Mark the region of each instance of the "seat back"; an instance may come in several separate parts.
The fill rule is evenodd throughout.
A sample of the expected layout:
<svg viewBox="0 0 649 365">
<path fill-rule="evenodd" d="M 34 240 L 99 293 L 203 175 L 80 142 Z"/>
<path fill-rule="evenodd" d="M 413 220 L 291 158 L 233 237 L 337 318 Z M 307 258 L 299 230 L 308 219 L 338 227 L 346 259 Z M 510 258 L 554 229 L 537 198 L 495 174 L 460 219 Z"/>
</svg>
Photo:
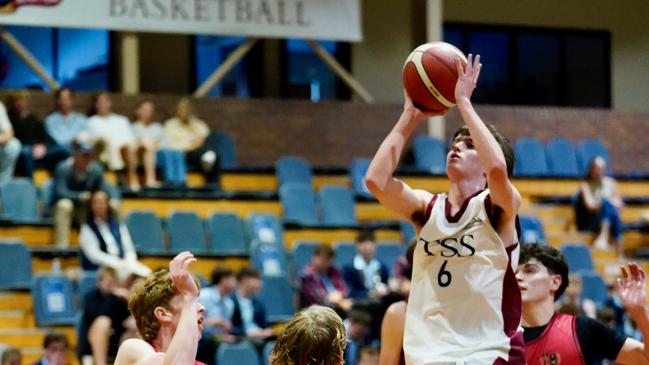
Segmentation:
<svg viewBox="0 0 649 365">
<path fill-rule="evenodd" d="M 365 177 L 370 161 L 369 159 L 354 159 L 351 164 L 349 169 L 349 173 L 353 191 L 356 196 L 365 198 L 366 199 L 375 199 L 373 195 L 369 191 L 365 182 Z"/>
<path fill-rule="evenodd" d="M 215 137 L 217 141 L 217 150 L 219 167 L 223 169 L 224 168 L 233 168 L 237 166 L 237 162 L 236 149 L 235 144 L 230 135 L 225 132 L 221 131 L 215 133 Z"/>
<path fill-rule="evenodd" d="M 585 139 L 580 142 L 577 147 L 577 152 L 578 156 L 581 175 L 584 176 L 587 174 L 589 165 L 595 157 L 600 156 L 604 158 L 606 162 L 607 174 L 611 174 L 612 168 L 608 150 L 601 141 L 593 139 Z"/>
<path fill-rule="evenodd" d="M 274 244 L 280 245 L 282 248 L 284 244 L 283 229 L 282 225 L 275 215 L 271 213 L 251 213 L 247 218 L 248 231 L 251 242 L 256 241 L 261 243 Z"/>
<path fill-rule="evenodd" d="M 334 264 L 337 268 L 342 269 L 346 265 L 352 265 L 354 257 L 357 253 L 354 241 L 336 241 L 333 245 L 335 255 L 334 258 Z"/>
<path fill-rule="evenodd" d="M 593 270 L 593 263 L 592 259 L 591 254 L 587 246 L 583 243 L 564 243 L 561 247 L 561 252 L 564 256 L 568 263 L 570 272 L 576 272 L 589 271 Z"/>
<path fill-rule="evenodd" d="M 45 275 L 37 275 L 34 279 L 32 285 L 32 297 L 35 317 L 36 321 L 39 326 L 55 325 L 71 325 L 75 323 L 76 311 L 72 285 L 69 279 L 61 274 L 47 274 Z"/>
<path fill-rule="evenodd" d="M 38 209 L 38 202 L 37 191 L 31 180 L 27 178 L 15 178 L 6 182 L 0 186 L 0 195 L 2 202 L 2 216 L 16 222 L 34 222 L 40 220 Z"/>
<path fill-rule="evenodd" d="M 128 213 L 125 219 L 125 223 L 137 252 L 148 254 L 160 254 L 167 251 L 164 245 L 163 230 L 162 223 L 158 216 L 153 211 L 143 210 L 136 210 Z"/>
<path fill-rule="evenodd" d="M 315 198 L 315 195 L 310 184 L 293 182 L 289 182 L 280 186 L 279 191 L 279 196 L 283 211 L 283 216 L 284 222 L 289 223 L 307 225 L 318 225 L 319 221 Z"/>
<path fill-rule="evenodd" d="M 591 299 L 595 303 L 598 308 L 604 305 L 608 297 L 608 290 L 606 285 L 603 279 L 596 271 L 591 270 L 589 271 L 581 271 L 582 287 L 582 292 L 581 297 L 582 299 L 586 298 Z"/>
<path fill-rule="evenodd" d="M 405 247 L 400 242 L 392 241 L 378 241 L 376 244 L 375 258 L 385 264 L 389 270 L 390 276 L 394 276 L 394 269 L 397 259 L 405 254 Z"/>
<path fill-rule="evenodd" d="M 413 146 L 413 153 L 415 161 L 415 165 L 419 170 L 437 174 L 441 174 L 445 173 L 446 161 L 446 148 L 441 141 L 432 137 L 425 135 L 419 135 L 414 139 Z"/>
<path fill-rule="evenodd" d="M 562 177 L 577 177 L 581 176 L 575 148 L 572 142 L 567 139 L 559 139 L 557 138 L 549 140 L 546 146 L 546 154 L 548 165 L 548 171 L 550 175 Z"/>
<path fill-rule="evenodd" d="M 315 249 L 320 243 L 312 241 L 297 241 L 293 246 L 292 253 L 293 271 L 296 275 L 294 276 L 298 277 L 304 268 L 310 263 L 314 253 Z"/>
<path fill-rule="evenodd" d="M 219 346 L 215 356 L 216 364 L 226 364 L 249 365 L 260 365 L 259 357 L 255 348 L 251 343 L 247 341 L 236 343 L 228 343 L 222 342 Z"/>
<path fill-rule="evenodd" d="M 521 227 L 521 241 L 524 243 L 546 243 L 545 235 L 543 227 L 541 221 L 537 217 L 533 216 L 523 216 L 519 216 Z"/>
<path fill-rule="evenodd" d="M 278 160 L 276 164 L 276 173 L 280 186 L 290 182 L 304 183 L 312 186 L 312 171 L 308 162 L 303 158 L 287 156 L 289 157 L 283 157 Z"/>
<path fill-rule="evenodd" d="M 250 256 L 251 264 L 260 271 L 261 274 L 265 276 L 285 276 L 289 275 L 288 261 L 284 249 L 274 244 L 253 243 L 252 251 Z"/>
<path fill-rule="evenodd" d="M 0 244 L 0 290 L 17 289 L 27 289 L 31 288 L 32 282 L 32 259 L 31 254 L 27 247 L 24 243 L 17 241 L 7 241 L 3 240 Z"/>
<path fill-rule="evenodd" d="M 295 311 L 294 304 L 294 294 L 289 279 L 285 276 L 263 276 L 262 281 L 262 287 L 257 298 L 263 303 L 265 303 L 269 322 L 281 322 L 286 321 L 292 317 Z"/>
<path fill-rule="evenodd" d="M 332 185 L 328 185 L 320 188 L 319 194 L 319 200 L 322 212 L 322 223 L 327 226 L 352 226 L 357 224 L 355 209 L 355 201 L 351 190 L 344 186 Z"/>
<path fill-rule="evenodd" d="M 403 241 L 405 245 L 410 245 L 415 238 L 416 240 L 416 231 L 414 225 L 410 222 L 405 220 L 401 220 L 399 223 L 400 227 L 400 231 L 402 236 Z"/>
<path fill-rule="evenodd" d="M 519 176 L 547 176 L 548 172 L 547 165 L 547 160 L 545 154 L 545 150 L 540 140 L 533 138 L 519 138 L 514 145 L 514 149 L 516 161 L 514 175 Z"/>
<path fill-rule="evenodd" d="M 208 218 L 208 233 L 210 245 L 210 253 L 218 255 L 244 255 L 248 253 L 248 247 L 244 225 L 240 218 L 235 213 L 227 212 L 214 212 Z"/>
<path fill-rule="evenodd" d="M 202 253 L 206 252 L 205 232 L 202 220 L 198 217 L 196 213 L 192 211 L 172 211 L 167 220 L 167 225 L 169 237 L 169 250 L 172 254 L 176 254 L 182 251 L 188 250 L 194 253 Z"/>
</svg>

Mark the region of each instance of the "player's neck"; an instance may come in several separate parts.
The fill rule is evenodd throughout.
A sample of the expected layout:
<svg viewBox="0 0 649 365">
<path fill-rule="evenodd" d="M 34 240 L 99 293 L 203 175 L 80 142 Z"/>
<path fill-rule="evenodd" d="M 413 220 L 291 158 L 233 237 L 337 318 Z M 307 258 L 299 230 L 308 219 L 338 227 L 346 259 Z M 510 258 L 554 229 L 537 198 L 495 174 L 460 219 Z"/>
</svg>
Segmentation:
<svg viewBox="0 0 649 365">
<path fill-rule="evenodd" d="M 541 302 L 527 303 L 523 303 L 522 323 L 524 327 L 540 327 L 548 324 L 554 315 L 554 301 L 552 297 L 549 297 Z"/>
<path fill-rule="evenodd" d="M 171 333 L 169 328 L 165 326 L 161 326 L 161 328 L 159 329 L 157 337 L 154 339 L 152 345 L 156 348 L 158 352 L 166 352 L 168 348 L 173 337 L 173 333 Z"/>
<path fill-rule="evenodd" d="M 475 179 L 476 180 L 465 180 L 453 181 L 448 195 L 448 199 L 452 206 L 459 209 L 462 205 L 466 199 L 468 199 L 484 189 L 485 187 L 484 181 Z"/>
</svg>

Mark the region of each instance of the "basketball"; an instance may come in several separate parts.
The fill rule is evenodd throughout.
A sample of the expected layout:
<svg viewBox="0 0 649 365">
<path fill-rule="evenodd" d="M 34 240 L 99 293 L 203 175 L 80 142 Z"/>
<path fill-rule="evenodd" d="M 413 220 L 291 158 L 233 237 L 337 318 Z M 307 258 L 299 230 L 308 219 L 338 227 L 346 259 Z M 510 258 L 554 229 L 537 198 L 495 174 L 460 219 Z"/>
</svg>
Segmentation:
<svg viewBox="0 0 649 365">
<path fill-rule="evenodd" d="M 416 48 L 407 58 L 403 68 L 403 83 L 406 91 L 417 108 L 423 111 L 434 112 L 445 112 L 456 104 L 454 93 L 458 75 L 455 63 L 458 57 L 465 68 L 467 61 L 465 56 L 459 49 L 452 45 L 444 42 L 434 42 L 424 44 Z"/>
</svg>

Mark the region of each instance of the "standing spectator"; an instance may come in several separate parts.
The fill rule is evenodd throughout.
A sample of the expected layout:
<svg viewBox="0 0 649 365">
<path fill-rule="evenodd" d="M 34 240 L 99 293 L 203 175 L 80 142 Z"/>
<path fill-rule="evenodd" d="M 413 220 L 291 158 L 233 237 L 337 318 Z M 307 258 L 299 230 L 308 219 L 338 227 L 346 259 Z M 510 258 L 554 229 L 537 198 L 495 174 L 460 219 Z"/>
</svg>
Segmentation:
<svg viewBox="0 0 649 365">
<path fill-rule="evenodd" d="M 45 129 L 50 138 L 60 147 L 66 150 L 70 153 L 72 152 L 72 142 L 77 135 L 88 131 L 88 125 L 86 116 L 72 110 L 73 104 L 73 94 L 71 90 L 67 88 L 62 88 L 54 91 L 55 103 L 55 111 L 48 115 L 45 119 Z"/>
<path fill-rule="evenodd" d="M 590 163 L 585 181 L 581 184 L 576 209 L 576 223 L 579 230 L 599 232 L 594 242 L 594 247 L 601 249 L 609 248 L 609 242 L 613 241 L 619 256 L 623 254 L 621 240 L 623 231 L 620 212 L 624 205 L 615 180 L 610 177 L 606 176 L 606 162 L 603 157 L 597 156 Z"/>
<path fill-rule="evenodd" d="M 40 360 L 32 365 L 65 365 L 65 355 L 68 345 L 68 340 L 65 334 L 59 333 L 49 333 L 44 337 L 43 344 L 43 355 Z"/>
<path fill-rule="evenodd" d="M 112 102 L 109 95 L 105 91 L 95 95 L 93 102 L 93 114 L 88 121 L 91 132 L 102 141 L 104 147 L 100 157 L 101 161 L 107 164 L 109 170 L 114 171 L 126 170 L 126 178 L 128 185 L 131 190 L 136 191 L 140 189 L 140 185 L 137 173 L 137 168 L 138 162 L 137 155 L 139 147 L 128 118 L 122 115 L 112 113 Z"/>
<path fill-rule="evenodd" d="M 96 270 L 100 266 L 110 267 L 115 270 L 123 280 L 134 275 L 145 277 L 151 273 L 150 269 L 138 261 L 136 252 L 128 230 L 118 219 L 108 205 L 109 198 L 107 193 L 101 189 L 91 193 L 86 210 L 88 215 L 80 230 L 79 239 L 81 251 L 81 265 L 84 270 Z"/>
<path fill-rule="evenodd" d="M 264 341 L 272 335 L 272 331 L 266 319 L 266 309 L 264 303 L 257 299 L 256 297 L 261 289 L 262 283 L 259 271 L 255 268 L 249 267 L 241 270 L 237 275 L 238 287 L 236 291 L 231 296 L 233 303 L 232 330 L 232 334 L 236 336 L 245 336 L 262 345 Z"/>
<path fill-rule="evenodd" d="M 191 104 L 189 99 L 182 98 L 177 105 L 175 116 L 165 122 L 165 131 L 171 143 L 171 148 L 185 152 L 186 156 L 187 164 L 191 166 L 200 166 L 208 182 L 218 182 L 217 146 L 218 142 L 214 134 L 210 134 L 209 128 L 205 122 L 196 117 L 193 113 Z"/>
<path fill-rule="evenodd" d="M 10 180 L 13 176 L 15 166 L 21 150 L 21 144 L 19 140 L 14 137 L 14 131 L 8 116 L 4 104 L 0 103 L 0 185 Z"/>
<path fill-rule="evenodd" d="M 339 312 L 347 312 L 353 304 L 351 300 L 347 298 L 348 291 L 341 274 L 333 265 L 334 251 L 330 246 L 323 244 L 316 247 L 313 254 L 311 263 L 305 267 L 300 276 L 301 288 L 301 305 L 303 308 L 315 304 L 329 306 L 335 309 Z"/>
<path fill-rule="evenodd" d="M 163 149 L 168 148 L 169 142 L 162 126 L 159 122 L 154 121 L 155 113 L 155 104 L 150 100 L 142 100 L 135 107 L 133 129 L 137 142 L 140 146 L 141 159 L 145 174 L 145 184 L 148 188 L 157 186 L 155 173 L 157 152 Z"/>
<path fill-rule="evenodd" d="M 72 144 L 73 150 L 73 156 L 59 164 L 55 172 L 53 187 L 53 199 L 55 203 L 54 218 L 55 244 L 60 247 L 67 247 L 69 243 L 69 233 L 73 218 L 79 223 L 85 216 L 84 209 L 92 191 L 105 190 L 108 186 L 103 176 L 104 171 L 101 165 L 94 160 L 95 143 L 86 135 L 79 135 Z M 116 196 L 112 195 L 110 203 L 112 208 L 117 212 L 118 201 Z"/>
<path fill-rule="evenodd" d="M 375 237 L 372 231 L 360 231 L 356 240 L 356 247 L 357 253 L 354 258 L 352 265 L 346 265 L 343 269 L 343 274 L 346 282 L 350 290 L 350 297 L 355 298 L 364 298 L 368 297 L 375 298 L 382 298 L 389 294 L 388 287 L 389 271 L 386 265 L 374 257 L 376 249 Z"/>
<path fill-rule="evenodd" d="M 15 347 L 11 346 L 6 348 L 2 353 L 0 360 L 0 365 L 22 365 L 22 355 L 19 349 Z"/>
<path fill-rule="evenodd" d="M 27 90 L 23 90 L 10 93 L 7 99 L 8 116 L 14 129 L 15 137 L 21 142 L 22 146 L 21 155 L 17 164 L 17 170 L 21 171 L 24 175 L 31 178 L 35 169 L 38 165 L 42 166 L 52 172 L 59 162 L 69 157 L 69 153 L 60 147 L 52 146 L 52 141 L 46 133 L 44 122 L 30 111 L 30 96 Z"/>
</svg>

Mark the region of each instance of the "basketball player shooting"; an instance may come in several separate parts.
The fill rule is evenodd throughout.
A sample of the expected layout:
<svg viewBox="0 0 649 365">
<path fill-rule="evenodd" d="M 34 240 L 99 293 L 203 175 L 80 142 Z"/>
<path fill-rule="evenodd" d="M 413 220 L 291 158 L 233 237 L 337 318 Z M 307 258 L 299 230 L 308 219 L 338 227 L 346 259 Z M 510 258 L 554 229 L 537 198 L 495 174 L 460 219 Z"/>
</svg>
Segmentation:
<svg viewBox="0 0 649 365">
<path fill-rule="evenodd" d="M 452 185 L 447 194 L 436 194 L 414 189 L 393 176 L 406 141 L 420 122 L 434 115 L 417 109 L 406 92 L 403 111 L 397 123 L 380 146 L 367 171 L 365 184 L 383 206 L 415 224 L 418 240 L 414 255 L 411 290 L 408 302 L 403 345 L 406 363 L 410 365 L 439 364 L 525 364 L 523 337 L 520 329 L 521 313 L 520 293 L 514 274 L 518 259 L 517 213 L 521 202 L 521 196 L 509 179 L 514 165 L 513 151 L 507 140 L 491 126 L 484 123 L 473 108 L 470 98 L 476 86 L 481 69 L 480 58 L 469 55 L 465 69 L 458 57 L 456 64 L 458 77 L 455 87 L 455 100 L 465 125 L 454 133 L 447 159 L 446 173 Z"/>
</svg>

